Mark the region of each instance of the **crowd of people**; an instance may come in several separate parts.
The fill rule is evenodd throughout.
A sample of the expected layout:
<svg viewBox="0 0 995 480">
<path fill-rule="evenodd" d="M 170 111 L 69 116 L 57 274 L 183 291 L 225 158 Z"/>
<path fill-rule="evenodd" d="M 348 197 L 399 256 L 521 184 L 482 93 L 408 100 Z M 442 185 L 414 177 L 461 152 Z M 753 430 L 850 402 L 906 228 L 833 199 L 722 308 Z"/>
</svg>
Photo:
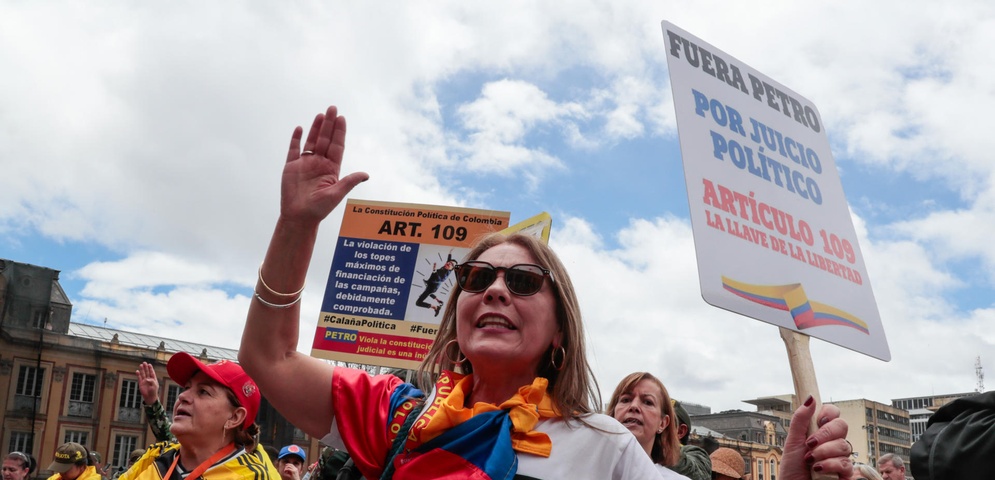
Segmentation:
<svg viewBox="0 0 995 480">
<path fill-rule="evenodd" d="M 143 362 L 136 371 L 148 419 L 157 443 L 134 452 L 120 480 L 331 480 L 335 478 L 616 479 L 750 479 L 742 455 L 728 448 L 706 449 L 688 443 L 692 420 L 659 378 L 647 372 L 632 372 L 617 385 L 604 413 L 598 386 L 588 362 L 581 311 L 571 279 L 557 255 L 545 244 L 530 236 L 493 234 L 480 239 L 463 260 L 447 259 L 445 273 L 454 272 L 456 284 L 444 308 L 436 339 L 411 384 L 392 374 L 377 375 L 329 364 L 298 352 L 300 298 L 320 223 L 356 185 L 369 179 L 365 172 L 340 176 L 346 131 L 345 119 L 332 107 L 316 117 L 306 137 L 300 127 L 293 131 L 282 176 L 280 214 L 262 264 L 244 328 L 238 362 L 205 363 L 183 351 L 172 356 L 165 367 L 170 378 L 184 388 L 173 405 L 163 406 L 158 397 L 160 387 L 152 365 Z M 826 404 L 818 412 L 811 396 L 793 414 L 779 467 L 778 480 L 800 480 L 827 473 L 845 479 L 880 480 L 876 471 L 852 463 L 846 425 L 836 407 Z M 291 444 L 269 453 L 259 444 L 256 418 L 263 395 L 291 424 L 328 445 L 310 466 L 303 448 Z M 50 480 L 101 480 L 100 459 L 78 443 L 65 443 L 56 450 Z M 37 468 L 31 456 L 13 451 L 3 461 L 3 480 L 23 480 Z M 906 478 L 901 457 L 883 457 L 877 466 L 885 480 Z M 816 431 L 807 432 L 813 418 L 818 418 Z"/>
<path fill-rule="evenodd" d="M 412 384 L 392 375 L 369 376 L 365 372 L 333 366 L 298 352 L 299 300 L 321 221 L 333 210 L 353 187 L 369 178 L 364 172 L 340 175 L 347 125 L 334 106 L 315 117 L 306 138 L 299 127 L 293 131 L 282 176 L 280 214 L 262 264 L 242 338 L 239 360 L 275 408 L 305 432 L 343 448 L 365 478 L 513 478 L 659 478 L 682 460 L 673 405 L 662 384 L 642 377 L 617 388 L 618 400 L 607 415 L 600 412 L 600 392 L 587 359 L 581 311 L 570 277 L 555 253 L 545 244 L 529 236 L 492 234 L 481 239 L 455 267 L 456 283 L 441 318 L 437 335 Z M 845 442 L 846 426 L 833 406 L 822 407 L 819 430 L 808 436 L 806 428 L 816 409 L 811 397 L 798 410 L 786 444 L 779 477 L 783 480 L 811 478 L 812 472 L 832 473 L 848 479 L 852 473 L 849 445 Z"/>
</svg>

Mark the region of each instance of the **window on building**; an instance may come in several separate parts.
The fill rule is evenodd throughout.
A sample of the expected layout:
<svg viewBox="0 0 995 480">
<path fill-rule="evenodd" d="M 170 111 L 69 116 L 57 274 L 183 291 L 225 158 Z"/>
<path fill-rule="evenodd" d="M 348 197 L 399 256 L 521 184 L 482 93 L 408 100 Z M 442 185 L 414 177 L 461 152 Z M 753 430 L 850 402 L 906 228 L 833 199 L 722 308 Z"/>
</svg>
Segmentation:
<svg viewBox="0 0 995 480">
<path fill-rule="evenodd" d="M 16 451 L 21 452 L 33 452 L 33 432 L 26 432 L 12 431 L 10 435 L 9 451 L 12 452 Z"/>
<path fill-rule="evenodd" d="M 16 387 L 16 394 L 37 397 L 41 396 L 42 383 L 44 376 L 44 368 L 38 368 L 33 366 L 21 365 Z"/>
<path fill-rule="evenodd" d="M 776 463 L 774 459 L 770 459 L 769 464 L 770 480 L 776 480 L 776 476 L 777 468 Z"/>
<path fill-rule="evenodd" d="M 114 448 L 112 456 L 112 465 L 117 468 L 126 467 L 131 452 L 135 449 L 138 442 L 138 435 L 121 434 L 115 435 Z"/>
<path fill-rule="evenodd" d="M 15 409 L 33 409 L 38 410 L 40 407 L 40 400 L 45 372 L 45 369 L 26 365 L 20 365 L 15 392 Z"/>
<path fill-rule="evenodd" d="M 764 480 L 764 461 L 761 459 L 757 459 L 757 480 Z"/>
<path fill-rule="evenodd" d="M 96 376 L 90 374 L 75 372 L 72 377 L 70 388 L 69 408 L 68 415 L 88 418 L 92 417 L 95 393 Z"/>
<path fill-rule="evenodd" d="M 31 316 L 31 326 L 34 328 L 44 328 L 48 317 L 48 313 L 47 309 L 41 308 L 37 308 L 32 311 Z"/>
<path fill-rule="evenodd" d="M 87 431 L 70 430 L 66 430 L 63 441 L 63 443 L 72 442 L 78 443 L 84 446 L 88 446 L 89 432 Z"/>
<path fill-rule="evenodd" d="M 128 379 L 123 379 L 119 403 L 118 420 L 127 422 L 138 423 L 142 422 L 141 411 L 142 399 L 138 388 L 138 384 L 136 380 Z"/>
<path fill-rule="evenodd" d="M 166 395 L 166 401 L 163 406 L 169 419 L 172 420 L 173 408 L 180 392 L 181 392 L 181 386 L 174 384 L 170 384 L 172 385 L 167 386 Z"/>
</svg>

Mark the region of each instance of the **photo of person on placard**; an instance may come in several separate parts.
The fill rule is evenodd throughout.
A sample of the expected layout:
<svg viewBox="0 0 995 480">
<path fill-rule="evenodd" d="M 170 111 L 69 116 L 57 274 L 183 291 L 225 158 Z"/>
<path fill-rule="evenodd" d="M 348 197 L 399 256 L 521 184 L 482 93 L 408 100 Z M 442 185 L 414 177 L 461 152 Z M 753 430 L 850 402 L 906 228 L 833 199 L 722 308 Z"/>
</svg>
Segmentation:
<svg viewBox="0 0 995 480">
<path fill-rule="evenodd" d="M 445 304 L 444 298 L 448 298 L 448 292 L 451 285 L 450 275 L 459 263 L 453 257 L 453 249 L 449 249 L 445 261 L 442 260 L 441 252 L 433 252 L 424 260 L 431 263 L 431 270 L 423 276 L 420 283 L 425 286 L 415 301 L 415 306 L 432 310 L 434 317 L 438 317 Z M 411 295 L 415 294 L 421 286 L 417 280 L 420 270 L 416 268 L 415 276 L 416 281 L 412 283 Z M 428 260 L 432 257 L 437 257 L 439 260 Z M 444 292 L 438 291 L 445 285 Z"/>
</svg>

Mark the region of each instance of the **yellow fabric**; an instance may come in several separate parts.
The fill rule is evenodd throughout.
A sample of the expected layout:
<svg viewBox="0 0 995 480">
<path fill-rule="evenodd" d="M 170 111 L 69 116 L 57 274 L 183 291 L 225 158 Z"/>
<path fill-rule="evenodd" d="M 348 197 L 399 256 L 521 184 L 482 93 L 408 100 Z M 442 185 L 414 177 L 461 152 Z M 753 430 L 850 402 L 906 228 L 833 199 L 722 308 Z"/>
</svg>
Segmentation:
<svg viewBox="0 0 995 480">
<path fill-rule="evenodd" d="M 497 406 L 480 401 L 469 408 L 464 407 L 467 393 L 472 387 L 472 375 L 467 375 L 457 382 L 450 393 L 438 405 L 438 410 L 421 430 L 418 435 L 424 443 L 453 427 L 462 423 L 479 413 L 500 410 L 507 410 L 512 423 L 512 448 L 518 452 L 529 453 L 549 457 L 553 443 L 545 433 L 533 431 L 540 418 L 552 418 L 560 416 L 547 392 L 548 380 L 537 376 L 531 385 L 521 387 L 514 396 Z"/>
<path fill-rule="evenodd" d="M 101 480 L 102 476 L 97 472 L 95 466 L 88 466 L 77 478 L 76 480 Z M 50 476 L 48 480 L 62 480 L 61 474 L 56 473 Z"/>
<path fill-rule="evenodd" d="M 262 449 L 258 447 L 256 451 L 247 453 L 231 459 L 220 465 L 216 465 L 208 469 L 200 478 L 207 480 L 280 480 L 281 478 L 275 467 Z M 155 463 L 156 459 L 160 456 L 179 449 L 180 443 L 162 442 L 150 446 L 144 455 L 127 471 L 120 476 L 117 480 L 163 480 L 161 476 L 166 472 L 160 472 Z"/>
</svg>

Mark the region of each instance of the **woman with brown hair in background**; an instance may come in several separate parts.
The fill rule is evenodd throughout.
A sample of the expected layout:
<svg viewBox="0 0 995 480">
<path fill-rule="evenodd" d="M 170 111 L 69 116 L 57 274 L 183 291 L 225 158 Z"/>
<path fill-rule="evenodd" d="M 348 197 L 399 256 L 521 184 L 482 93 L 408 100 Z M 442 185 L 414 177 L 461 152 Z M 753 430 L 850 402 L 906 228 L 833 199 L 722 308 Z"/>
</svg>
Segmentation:
<svg viewBox="0 0 995 480">
<path fill-rule="evenodd" d="M 689 480 L 686 476 L 678 474 L 669 468 L 679 462 L 681 445 L 678 439 L 676 414 L 668 391 L 660 380 L 647 372 L 635 372 L 622 379 L 616 387 L 606 411 L 633 433 L 640 444 L 656 465 L 664 479 Z"/>
</svg>

